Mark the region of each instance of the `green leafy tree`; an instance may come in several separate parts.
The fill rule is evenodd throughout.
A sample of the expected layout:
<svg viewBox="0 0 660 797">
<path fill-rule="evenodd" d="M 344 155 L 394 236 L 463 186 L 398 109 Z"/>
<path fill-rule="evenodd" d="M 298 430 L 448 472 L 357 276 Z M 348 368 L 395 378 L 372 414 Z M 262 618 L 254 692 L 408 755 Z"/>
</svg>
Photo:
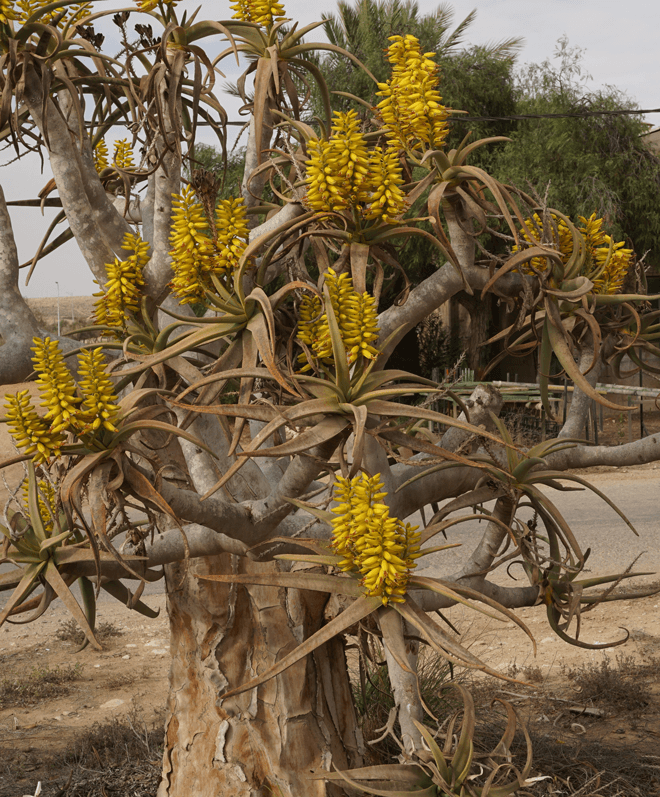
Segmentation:
<svg viewBox="0 0 660 797">
<path fill-rule="evenodd" d="M 575 218 L 580 215 L 587 217 L 594 212 L 604 218 L 615 236 L 628 239 L 639 255 L 649 250 L 647 263 L 660 267 L 660 212 L 657 201 L 660 190 L 660 159 L 650 151 L 640 137 L 646 129 L 640 116 L 605 114 L 570 118 L 520 120 L 508 133 L 513 142 L 498 151 L 490 166 L 498 178 L 546 197 L 551 206 L 560 207 Z M 527 66 L 516 75 L 516 114 L 578 114 L 597 111 L 606 112 L 634 108 L 636 103 L 613 86 L 589 90 L 589 76 L 584 70 L 582 62 L 583 51 L 578 47 L 571 47 L 565 37 L 558 41 L 554 60 Z"/>
<path fill-rule="evenodd" d="M 369 70 L 378 82 L 383 82 L 389 74 L 386 45 L 390 36 L 410 34 L 419 39 L 423 52 L 432 52 L 446 59 L 462 45 L 467 30 L 476 17 L 476 11 L 472 11 L 452 29 L 454 12 L 449 4 L 441 3 L 433 12 L 421 14 L 416 0 L 359 0 L 354 4 L 339 0 L 337 14 L 323 14 L 325 33 L 331 43 L 353 53 Z M 329 88 L 354 94 L 367 101 L 372 101 L 376 87 L 367 74 L 354 69 L 345 60 L 331 52 L 322 57 L 324 72 Z M 511 38 L 482 49 L 483 54 L 498 59 L 510 60 L 520 48 L 521 38 Z M 337 107 L 349 107 L 346 101 L 337 100 Z"/>
</svg>

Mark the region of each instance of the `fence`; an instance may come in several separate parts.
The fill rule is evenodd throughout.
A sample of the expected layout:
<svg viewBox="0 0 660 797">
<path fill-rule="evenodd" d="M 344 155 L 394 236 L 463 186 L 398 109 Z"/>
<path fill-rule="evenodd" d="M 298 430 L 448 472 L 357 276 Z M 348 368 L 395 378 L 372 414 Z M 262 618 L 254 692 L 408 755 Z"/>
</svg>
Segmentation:
<svg viewBox="0 0 660 797">
<path fill-rule="evenodd" d="M 548 417 L 542 403 L 538 384 L 506 381 L 478 382 L 474 380 L 474 371 L 463 369 L 454 374 L 445 373 L 445 378 L 453 381 L 452 392 L 460 397 L 468 397 L 478 384 L 491 384 L 501 391 L 504 402 L 502 417 L 524 437 L 541 440 L 557 436 L 566 418 L 574 387 L 565 379 L 562 384 L 551 384 L 548 388 L 549 398 L 554 418 Z M 638 386 L 598 383 L 594 389 L 602 395 L 617 395 L 625 397 L 625 402 L 622 406 L 622 417 L 617 418 L 619 443 L 627 436 L 629 442 L 633 440 L 634 423 L 633 418 L 634 412 L 626 409 L 638 405 L 639 439 L 650 434 L 646 421 L 644 402 L 657 399 L 660 389 Z M 605 429 L 605 413 L 602 405 L 592 400 L 585 428 L 585 439 L 598 445 Z M 456 417 L 461 412 L 456 402 L 449 396 L 444 396 L 433 403 L 435 407 Z M 440 376 L 439 372 L 433 375 L 436 382 Z M 614 411 L 607 411 L 610 420 Z"/>
</svg>

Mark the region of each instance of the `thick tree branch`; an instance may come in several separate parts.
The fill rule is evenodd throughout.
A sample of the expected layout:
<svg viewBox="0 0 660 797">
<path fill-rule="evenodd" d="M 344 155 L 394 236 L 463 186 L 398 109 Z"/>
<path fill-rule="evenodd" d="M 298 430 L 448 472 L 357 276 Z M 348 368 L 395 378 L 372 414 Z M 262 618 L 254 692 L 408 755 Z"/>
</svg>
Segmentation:
<svg viewBox="0 0 660 797">
<path fill-rule="evenodd" d="M 584 431 L 589 415 L 589 411 L 592 401 L 578 386 L 574 385 L 572 398 L 566 421 L 559 433 L 558 437 L 580 438 L 584 436 Z M 594 344 L 593 339 L 591 334 L 583 344 L 579 353 L 578 364 L 579 369 L 583 373 L 592 365 L 594 353 Z M 601 371 L 602 363 L 599 357 L 593 367 L 585 376 L 586 381 L 594 388 Z"/>
<path fill-rule="evenodd" d="M 405 304 L 398 306 L 393 305 L 379 315 L 380 341 L 384 341 L 397 330 L 397 334 L 386 350 L 389 355 L 405 335 L 432 312 L 442 305 L 463 289 L 463 283 L 460 276 L 452 265 L 445 263 L 433 274 L 412 290 Z M 513 296 L 522 291 L 522 279 L 531 279 L 519 274 L 507 274 L 497 282 L 498 294 Z M 491 277 L 488 269 L 477 266 L 463 268 L 464 275 L 469 285 L 476 291 L 481 290 Z"/>
<path fill-rule="evenodd" d="M 622 467 L 650 463 L 660 460 L 660 432 L 633 442 L 618 446 L 596 446 L 580 445 L 552 454 L 546 458 L 549 467 L 555 470 L 563 470 L 603 466 Z"/>
<path fill-rule="evenodd" d="M 196 417 L 189 429 L 199 440 L 204 442 L 214 453 L 214 458 L 198 446 L 183 439 L 179 441 L 193 483 L 200 496 L 210 490 L 236 460 L 236 456 L 228 457 L 231 438 L 228 430 L 224 429 L 219 419 L 212 415 L 203 415 Z M 271 493 L 271 486 L 253 458 L 249 458 L 238 473 L 233 476 L 222 492 L 218 491 L 215 495 L 220 501 L 223 493 L 235 501 L 258 500 Z M 176 410 L 179 420 L 187 412 L 183 410 Z"/>
<path fill-rule="evenodd" d="M 173 205 L 173 195 L 181 192 L 181 159 L 176 149 L 172 148 L 164 153 L 154 175 L 149 178 L 146 201 L 143 216 L 143 231 L 145 238 L 151 245 L 151 258 L 144 270 L 145 291 L 158 302 L 162 299 L 172 275 L 169 238 Z"/>
<path fill-rule="evenodd" d="M 10 217 L 7 208 L 3 191 L 0 186 L 0 382 L 7 384 L 23 381 L 32 371 L 31 353 L 32 339 L 40 333 L 37 321 L 18 289 L 19 263 Z"/>
<path fill-rule="evenodd" d="M 106 280 L 105 264 L 114 261 L 114 252 L 100 228 L 87 194 L 87 179 L 83 173 L 80 153 L 74 143 L 72 134 L 50 98 L 44 98 L 41 81 L 31 66 L 26 73 L 23 99 L 47 146 L 50 164 L 67 219 L 82 254 L 99 283 L 104 284 Z M 94 171 L 94 180 L 100 184 L 98 176 Z"/>
<path fill-rule="evenodd" d="M 329 460 L 338 443 L 336 439 L 314 448 L 304 454 L 299 454 L 293 458 L 282 477 L 270 493 L 264 500 L 251 503 L 250 510 L 256 527 L 261 527 L 260 533 L 263 539 L 275 530 L 281 521 L 293 511 L 293 506 L 287 499 L 301 497 L 323 469 L 323 463 Z"/>
</svg>

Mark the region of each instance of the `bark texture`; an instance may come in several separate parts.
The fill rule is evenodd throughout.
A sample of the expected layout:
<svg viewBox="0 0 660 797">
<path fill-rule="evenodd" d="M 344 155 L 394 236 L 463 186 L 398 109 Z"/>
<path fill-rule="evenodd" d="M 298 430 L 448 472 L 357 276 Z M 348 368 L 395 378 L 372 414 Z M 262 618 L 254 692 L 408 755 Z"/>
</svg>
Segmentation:
<svg viewBox="0 0 660 797">
<path fill-rule="evenodd" d="M 336 639 L 255 690 L 222 701 L 221 694 L 263 672 L 312 633 L 322 624 L 325 595 L 266 587 L 245 587 L 200 580 L 195 576 L 229 572 L 266 571 L 273 567 L 226 554 L 192 561 L 186 574 L 184 565 L 170 565 L 167 571 L 172 661 L 166 723 L 163 777 L 157 797 L 217 797 L 224 794 L 234 797 L 319 797 L 344 795 L 342 788 L 305 777 L 312 769 L 348 768 L 360 765 L 362 741 L 355 719 L 342 641 Z"/>
<path fill-rule="evenodd" d="M 33 370 L 31 359 L 31 349 L 33 337 L 39 335 L 38 323 L 18 289 L 19 267 L 18 257 L 10 219 L 2 189 L 0 187 L 0 380 L 4 385 L 23 381 Z"/>
</svg>

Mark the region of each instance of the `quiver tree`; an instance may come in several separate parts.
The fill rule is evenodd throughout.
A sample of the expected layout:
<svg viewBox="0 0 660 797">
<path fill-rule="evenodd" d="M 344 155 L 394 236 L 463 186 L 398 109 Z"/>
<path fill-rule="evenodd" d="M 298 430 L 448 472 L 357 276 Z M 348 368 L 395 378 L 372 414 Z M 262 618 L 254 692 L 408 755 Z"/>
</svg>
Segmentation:
<svg viewBox="0 0 660 797">
<path fill-rule="evenodd" d="M 30 16 L 15 9 L 2 20 L 3 127 L 19 151 L 38 149 L 50 159 L 54 176 L 51 201 L 60 203 L 70 232 L 40 246 L 35 259 L 72 234 L 101 286 L 92 329 L 104 344 L 64 353 L 55 340 L 35 338 L 27 313 L 16 341 L 16 380 L 35 369 L 43 399 L 40 413 L 25 393 L 7 396 L 5 417 L 26 467 L 25 489 L 6 508 L 4 559 L 17 566 L 0 581 L 12 593 L 0 619 L 27 612 L 38 618 L 56 596 L 64 600 L 94 647 L 94 600 L 101 588 L 147 615 L 153 612 L 140 598 L 144 582 L 165 577 L 171 628 L 172 662 L 161 795 L 340 794 L 343 777 L 380 792 L 466 793 L 472 760 L 473 704 L 464 689 L 458 745 L 449 731 L 438 749 L 420 699 L 416 671 L 418 643 L 427 645 L 454 665 L 498 675 L 427 614 L 458 602 L 526 629 L 512 609 L 544 601 L 551 626 L 562 639 L 579 645 L 579 615 L 597 600 L 588 588 L 624 578 L 582 579 L 585 555 L 557 505 L 537 488 L 586 463 L 642 461 L 656 456 L 644 441 L 615 450 L 589 449 L 573 439 L 602 358 L 654 346 L 654 315 L 645 314 L 645 296 L 621 295 L 619 276 L 632 259 L 591 219 L 590 233 L 470 164 L 470 154 L 487 140 L 444 149 L 450 115 L 439 96 L 437 67 L 413 36 L 393 36 L 388 52 L 393 74 L 378 86 L 363 122 L 353 110 L 331 116 L 322 74 L 304 55 L 325 46 L 302 40 L 314 28 L 287 27 L 281 5 L 236 3 L 232 20 L 200 21 L 172 3 L 141 2 L 137 10 L 119 12 L 125 61 L 105 55 L 92 23 L 109 13 L 84 4 L 42 5 Z M 501 335 L 513 352 L 537 356 L 545 398 L 552 351 L 577 388 L 563 436 L 527 451 L 516 446 L 497 417 L 501 402 L 496 390 L 479 388 L 455 420 L 428 407 L 451 388 L 387 367 L 388 356 L 407 332 L 459 291 L 482 296 L 491 290 L 519 307 L 518 321 Z M 344 651 L 347 633 L 367 652 L 369 636 L 382 643 L 395 705 L 391 731 L 400 742 L 402 765 L 363 770 L 364 740 L 357 722 Z M 195 167 L 195 133 L 200 120 L 210 123 L 224 148 L 224 111 L 215 91 L 216 64 L 244 53 L 249 65 L 237 84 L 250 114 L 243 196 L 217 200 L 223 177 Z M 460 521 L 479 516 L 487 522 L 459 572 L 432 579 L 415 574 L 419 558 L 450 545 L 437 537 Z M 524 780 L 532 763 L 507 759 L 516 713 L 508 707 L 508 730 L 481 773 L 484 791 L 511 792 Z M 447 262 L 413 289 L 397 248 L 409 236 L 426 237 Z M 476 262 L 477 238 L 490 228 L 511 239 L 511 251 L 495 274 Z M 524 563 L 526 586 L 498 586 L 489 571 L 514 557 Z M 3 201 L 4 273 L 16 290 L 18 267 Z M 312 123 L 304 116 L 312 80 L 325 98 L 326 119 Z M 117 122 L 129 122 L 135 140 L 117 143 L 112 158 L 102 136 Z M 127 27 L 137 12 L 150 15 L 131 44 Z M 209 38 L 220 38 L 227 47 L 212 62 L 204 48 Z M 537 525 L 528 526 L 518 514 L 531 505 Z M 427 204 L 421 220 L 409 211 L 420 198 Z M 78 579 L 84 600 L 80 607 L 69 588 Z"/>
</svg>

